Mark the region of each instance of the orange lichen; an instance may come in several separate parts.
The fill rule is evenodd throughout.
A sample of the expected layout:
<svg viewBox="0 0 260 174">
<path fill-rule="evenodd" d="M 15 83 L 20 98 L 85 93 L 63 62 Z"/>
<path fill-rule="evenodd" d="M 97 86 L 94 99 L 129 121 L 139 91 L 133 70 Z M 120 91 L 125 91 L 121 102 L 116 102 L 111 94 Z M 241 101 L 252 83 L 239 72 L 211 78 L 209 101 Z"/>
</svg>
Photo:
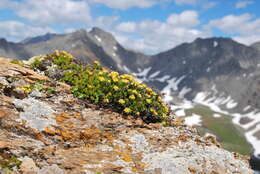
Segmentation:
<svg viewBox="0 0 260 174">
<path fill-rule="evenodd" d="M 190 137 L 190 136 L 183 134 L 181 135 L 180 135 L 176 138 L 180 141 L 184 141 L 183 142 L 187 141 Z"/>
<path fill-rule="evenodd" d="M 80 139 L 84 141 L 87 144 L 99 144 L 97 143 L 104 141 L 102 140 L 107 140 L 111 142 L 111 141 L 113 138 L 111 134 L 106 132 L 104 132 L 92 125 L 90 128 L 87 128 L 81 131 L 80 134 Z"/>
<path fill-rule="evenodd" d="M 189 166 L 188 169 L 191 173 L 196 173 L 198 171 L 193 167 Z"/>
<path fill-rule="evenodd" d="M 47 127 L 42 131 L 45 133 L 49 135 L 55 135 L 57 133 L 55 129 L 54 130 L 48 127 Z"/>
<path fill-rule="evenodd" d="M 120 156 L 120 158 L 126 162 L 132 162 L 133 159 L 132 158 L 131 153 L 125 152 L 117 152 L 118 156 Z"/>
<path fill-rule="evenodd" d="M 65 113 L 63 113 L 56 115 L 56 119 L 55 117 L 57 123 L 60 124 L 71 117 L 69 114 Z"/>
</svg>

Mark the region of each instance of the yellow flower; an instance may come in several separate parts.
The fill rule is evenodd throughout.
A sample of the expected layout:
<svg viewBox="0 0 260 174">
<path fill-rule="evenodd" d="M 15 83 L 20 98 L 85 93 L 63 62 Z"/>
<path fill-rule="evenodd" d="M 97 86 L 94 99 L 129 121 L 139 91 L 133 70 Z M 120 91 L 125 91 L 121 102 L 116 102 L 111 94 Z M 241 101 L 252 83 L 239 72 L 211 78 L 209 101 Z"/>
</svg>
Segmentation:
<svg viewBox="0 0 260 174">
<path fill-rule="evenodd" d="M 118 86 L 113 86 L 113 88 L 116 92 L 119 88 Z"/>
<path fill-rule="evenodd" d="M 114 82 L 118 82 L 118 78 L 114 77 L 112 77 L 112 79 Z"/>
<path fill-rule="evenodd" d="M 135 99 L 135 96 L 134 95 L 130 95 L 129 98 L 133 100 Z"/>
<path fill-rule="evenodd" d="M 109 99 L 106 98 L 104 99 L 103 100 L 104 103 L 109 103 Z"/>
<path fill-rule="evenodd" d="M 150 98 L 151 96 L 149 94 L 145 94 L 146 96 L 146 97 Z"/>
<path fill-rule="evenodd" d="M 169 108 L 165 105 L 163 106 L 166 112 L 169 112 Z"/>
<path fill-rule="evenodd" d="M 103 69 L 102 71 L 103 73 L 107 73 L 109 71 L 107 69 Z"/>
<path fill-rule="evenodd" d="M 123 79 L 122 82 L 125 83 L 129 83 L 129 80 Z"/>
<path fill-rule="evenodd" d="M 131 111 L 131 109 L 129 108 L 125 108 L 124 111 L 126 113 L 130 113 Z"/>
<path fill-rule="evenodd" d="M 167 115 L 166 114 L 162 114 L 162 117 L 163 119 L 167 119 Z"/>
<path fill-rule="evenodd" d="M 91 85 L 87 85 L 88 88 L 92 89 L 94 87 Z"/>
<path fill-rule="evenodd" d="M 118 72 L 114 72 L 114 71 L 110 73 L 109 76 L 112 77 L 117 77 L 119 75 Z"/>
<path fill-rule="evenodd" d="M 149 104 L 152 102 L 151 99 L 146 99 L 146 102 Z"/>
<path fill-rule="evenodd" d="M 155 109 L 154 108 L 150 108 L 150 110 L 151 112 L 155 112 Z"/>
<path fill-rule="evenodd" d="M 117 101 L 121 104 L 125 104 L 125 100 L 121 99 L 120 99 Z"/>
<path fill-rule="evenodd" d="M 154 91 L 152 92 L 151 93 L 152 96 L 156 96 L 157 95 Z"/>
<path fill-rule="evenodd" d="M 137 112 L 134 114 L 139 115 L 140 115 L 140 112 Z"/>
<path fill-rule="evenodd" d="M 97 78 L 102 82 L 106 80 L 104 79 L 106 78 L 102 77 Z"/>
<path fill-rule="evenodd" d="M 134 94 L 138 94 L 139 93 L 135 90 L 130 91 Z"/>
<path fill-rule="evenodd" d="M 131 80 L 135 79 L 133 77 L 133 76 L 126 74 L 124 74 L 120 76 L 124 79 Z"/>
<path fill-rule="evenodd" d="M 94 61 L 94 64 L 99 66 L 100 64 L 100 62 L 98 61 Z"/>
<path fill-rule="evenodd" d="M 148 92 L 152 92 L 154 91 L 150 88 L 146 88 L 146 89 Z"/>
</svg>

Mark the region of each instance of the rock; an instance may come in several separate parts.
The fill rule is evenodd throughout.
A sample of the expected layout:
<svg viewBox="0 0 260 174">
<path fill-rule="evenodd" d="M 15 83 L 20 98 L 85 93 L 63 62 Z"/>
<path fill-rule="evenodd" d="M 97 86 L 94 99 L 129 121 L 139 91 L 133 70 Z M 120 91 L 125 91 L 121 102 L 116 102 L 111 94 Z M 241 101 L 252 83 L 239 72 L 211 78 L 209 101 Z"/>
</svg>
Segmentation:
<svg viewBox="0 0 260 174">
<path fill-rule="evenodd" d="M 64 174 L 64 171 L 61 169 L 55 164 L 55 165 L 48 166 L 44 166 L 37 174 Z"/>
<path fill-rule="evenodd" d="M 173 126 L 163 126 L 160 124 L 147 124 L 141 120 L 135 120 L 131 117 L 127 117 L 107 109 L 101 109 L 94 105 L 90 104 L 86 101 L 75 98 L 70 91 L 70 86 L 58 83 L 56 92 L 52 95 L 37 97 L 37 95 L 28 95 L 21 99 L 15 98 L 15 96 L 8 96 L 0 90 L 0 151 L 6 151 L 15 156 L 22 161 L 20 169 L 5 171 L 13 174 L 19 173 L 54 174 L 95 174 L 99 173 L 108 174 L 113 173 L 117 174 L 122 173 L 133 174 L 137 173 L 150 174 L 195 174 L 193 173 L 213 174 L 217 173 L 230 174 L 236 173 L 243 174 L 254 174 L 250 168 L 247 159 L 239 155 L 233 154 L 219 147 L 215 140 L 211 138 L 204 138 L 199 136 L 195 128 L 187 127 L 182 124 L 183 120 L 173 120 Z M 47 86 L 53 86 L 56 82 L 31 70 L 11 63 L 0 58 L 0 77 L 5 85 L 9 85 L 8 81 L 3 79 L 23 76 L 23 81 L 32 83 L 45 78 Z M 5 170 L 0 167 L 1 173 Z M 17 73 L 8 73 L 12 71 Z"/>
<path fill-rule="evenodd" d="M 33 160 L 34 159 L 32 159 L 28 157 L 25 157 L 21 159 L 22 163 L 20 167 L 20 169 L 23 173 L 24 174 L 38 174 L 36 173 L 40 170 L 39 169 L 35 164 Z"/>
</svg>

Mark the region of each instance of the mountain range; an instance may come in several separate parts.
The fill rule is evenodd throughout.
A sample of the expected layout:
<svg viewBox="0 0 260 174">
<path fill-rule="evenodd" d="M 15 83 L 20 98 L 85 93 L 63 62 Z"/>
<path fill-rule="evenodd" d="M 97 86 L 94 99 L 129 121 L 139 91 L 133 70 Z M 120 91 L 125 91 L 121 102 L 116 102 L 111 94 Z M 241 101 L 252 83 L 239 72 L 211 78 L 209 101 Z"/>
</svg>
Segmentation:
<svg viewBox="0 0 260 174">
<path fill-rule="evenodd" d="M 0 39 L 0 57 L 17 58 L 25 60 L 37 55 L 49 53 L 55 50 L 64 50 L 70 52 L 83 62 L 86 63 L 96 60 L 100 61 L 103 65 L 111 69 L 126 73 L 130 73 L 134 75 L 142 81 L 163 92 L 167 101 L 174 104 L 185 103 L 197 104 L 209 107 L 216 114 L 221 114 L 230 115 L 233 123 L 243 128 L 243 133 L 254 148 L 256 156 L 260 153 L 260 138 L 260 55 L 260 42 L 247 46 L 237 42 L 229 38 L 224 38 L 216 37 L 203 39 L 199 38 L 190 43 L 184 43 L 170 50 L 153 55 L 148 55 L 124 48 L 111 34 L 99 28 L 94 27 L 91 31 L 80 30 L 67 34 L 53 34 L 49 33 L 45 35 L 26 39 L 18 43 L 8 42 L 5 38 Z M 182 110 L 175 107 L 176 115 L 181 111 L 187 114 L 187 110 Z M 182 113 L 178 115 L 185 116 Z"/>
</svg>

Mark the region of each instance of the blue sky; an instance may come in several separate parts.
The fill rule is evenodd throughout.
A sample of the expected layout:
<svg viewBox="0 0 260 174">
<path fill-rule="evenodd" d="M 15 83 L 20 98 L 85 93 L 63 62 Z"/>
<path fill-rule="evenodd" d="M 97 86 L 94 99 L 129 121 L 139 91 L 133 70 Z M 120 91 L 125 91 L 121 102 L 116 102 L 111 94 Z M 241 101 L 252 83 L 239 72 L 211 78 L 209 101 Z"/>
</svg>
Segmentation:
<svg viewBox="0 0 260 174">
<path fill-rule="evenodd" d="M 25 38 L 44 34 L 48 32 L 57 33 L 65 33 L 72 32 L 78 29 L 84 29 L 88 30 L 95 26 L 99 27 L 112 33 L 121 44 L 128 48 L 151 54 L 166 50 L 184 42 L 190 42 L 199 37 L 203 38 L 210 37 L 230 37 L 239 42 L 249 45 L 260 40 L 260 12 L 258 7 L 260 7 L 260 1 L 254 0 L 0 0 L 0 37 L 3 37 L 10 41 L 19 41 Z"/>
</svg>

